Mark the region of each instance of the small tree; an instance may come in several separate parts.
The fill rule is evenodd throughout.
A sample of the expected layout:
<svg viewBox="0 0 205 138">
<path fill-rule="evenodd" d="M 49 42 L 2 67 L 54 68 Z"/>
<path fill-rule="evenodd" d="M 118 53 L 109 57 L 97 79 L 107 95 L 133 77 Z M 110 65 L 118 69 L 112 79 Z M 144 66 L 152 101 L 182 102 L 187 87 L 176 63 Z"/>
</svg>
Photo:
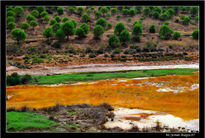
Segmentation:
<svg viewBox="0 0 205 138">
<path fill-rule="evenodd" d="M 33 21 L 35 17 L 33 15 L 29 14 L 26 16 L 26 20 L 30 22 L 32 19 Z"/>
<path fill-rule="evenodd" d="M 84 10 L 84 8 L 82 7 L 78 7 L 77 10 L 77 14 L 81 16 Z"/>
<path fill-rule="evenodd" d="M 114 32 L 115 35 L 119 36 L 121 32 L 125 29 L 126 29 L 124 23 L 120 22 L 116 24 Z"/>
<path fill-rule="evenodd" d="M 60 40 L 58 41 L 63 41 L 66 36 L 61 28 L 59 29 L 58 29 L 55 35 L 56 39 Z"/>
<path fill-rule="evenodd" d="M 48 38 L 49 41 L 49 38 L 53 36 L 53 34 L 54 36 L 53 31 L 51 27 L 46 28 L 43 32 L 43 36 L 47 38 Z"/>
<path fill-rule="evenodd" d="M 167 40 L 171 38 L 173 33 L 173 30 L 166 25 L 162 25 L 161 27 L 160 25 L 159 34 L 160 38 L 163 39 Z"/>
<path fill-rule="evenodd" d="M 11 11 L 8 11 L 7 13 L 7 17 L 10 16 L 15 16 L 16 15 L 15 12 Z"/>
<path fill-rule="evenodd" d="M 123 15 L 126 16 L 129 14 L 129 10 L 125 8 L 123 8 L 122 11 Z"/>
<path fill-rule="evenodd" d="M 84 14 L 82 17 L 82 21 L 87 23 L 90 19 L 90 16 L 88 14 Z"/>
<path fill-rule="evenodd" d="M 48 14 L 46 11 L 42 11 L 44 12 L 41 12 L 40 17 L 44 17 L 49 15 Z"/>
<path fill-rule="evenodd" d="M 75 9 L 73 6 L 69 6 L 71 7 L 68 7 L 68 14 L 71 15 L 74 13 Z"/>
<path fill-rule="evenodd" d="M 56 24 L 52 25 L 52 28 L 53 32 L 57 32 L 58 28 L 59 30 L 61 26 L 60 23 L 54 23 Z"/>
<path fill-rule="evenodd" d="M 74 28 L 76 28 L 77 24 L 78 23 L 74 20 L 71 20 L 72 24 L 73 22 Z"/>
<path fill-rule="evenodd" d="M 150 12 L 151 12 L 150 8 L 147 7 L 143 9 L 143 15 L 145 16 L 149 16 Z"/>
<path fill-rule="evenodd" d="M 104 15 L 108 12 L 108 8 L 104 6 L 99 10 L 102 12 L 103 16 L 106 16 Z"/>
<path fill-rule="evenodd" d="M 15 28 L 16 28 L 16 24 L 13 22 L 9 22 L 7 25 L 7 29 L 11 30 Z"/>
<path fill-rule="evenodd" d="M 17 85 L 21 83 L 21 78 L 17 73 L 13 73 L 9 76 L 7 76 L 7 85 L 12 85 L 10 86 L 14 85 Z"/>
<path fill-rule="evenodd" d="M 121 42 L 126 43 L 126 42 L 130 42 L 131 38 L 129 33 L 125 28 L 120 34 L 119 38 Z"/>
<path fill-rule="evenodd" d="M 99 39 L 102 34 L 103 36 L 104 30 L 104 28 L 100 25 L 96 25 L 93 30 L 94 36 L 95 39 Z"/>
<path fill-rule="evenodd" d="M 139 42 L 140 41 L 140 37 L 142 34 L 143 30 L 142 29 L 142 25 L 138 23 L 136 23 L 133 28 L 132 30 L 132 34 L 135 40 L 137 40 Z"/>
<path fill-rule="evenodd" d="M 160 15 L 160 13 L 156 11 L 152 14 L 152 15 L 154 19 L 158 19 Z"/>
<path fill-rule="evenodd" d="M 102 14 L 100 11 L 97 11 L 94 13 L 97 20 L 99 18 L 103 15 Z"/>
<path fill-rule="evenodd" d="M 112 14 L 116 14 L 118 10 L 116 9 L 118 8 L 111 8 L 111 12 Z"/>
<path fill-rule="evenodd" d="M 7 24 L 10 22 L 15 22 L 15 18 L 13 16 L 9 16 L 8 18 L 7 16 Z"/>
<path fill-rule="evenodd" d="M 100 25 L 105 29 L 107 24 L 107 20 L 101 17 L 102 18 L 100 18 L 96 21 L 96 25 Z"/>
<path fill-rule="evenodd" d="M 11 33 L 12 37 L 12 39 L 17 41 L 17 43 L 18 45 L 20 41 L 24 41 L 26 38 L 26 33 L 22 30 L 18 28 L 14 29 L 13 29 Z"/>
<path fill-rule="evenodd" d="M 27 22 L 22 22 L 21 25 L 21 29 L 27 30 L 30 26 Z"/>
<path fill-rule="evenodd" d="M 64 17 L 62 21 L 64 22 L 69 21 L 69 18 L 68 17 Z"/>
<path fill-rule="evenodd" d="M 58 14 L 60 15 L 64 14 L 64 9 L 62 7 L 58 7 L 57 10 Z"/>
<path fill-rule="evenodd" d="M 80 39 L 86 36 L 86 34 L 84 30 L 80 27 L 76 29 L 76 34 L 78 37 Z"/>
<path fill-rule="evenodd" d="M 149 32 L 151 33 L 155 33 L 156 31 L 156 29 L 155 24 L 152 24 L 149 28 Z"/>
<path fill-rule="evenodd" d="M 55 19 L 58 23 L 60 23 L 62 19 L 61 18 L 60 16 L 56 16 Z"/>
<path fill-rule="evenodd" d="M 31 15 L 33 15 L 35 17 L 39 17 L 39 12 L 36 10 L 32 10 Z"/>
<path fill-rule="evenodd" d="M 69 21 L 67 21 L 62 25 L 62 29 L 64 33 L 67 37 L 67 40 L 70 38 L 68 37 L 74 34 L 74 27 L 73 22 Z"/>
<path fill-rule="evenodd" d="M 81 27 L 87 35 L 88 34 L 90 30 L 89 26 L 85 23 L 84 23 L 80 25 L 80 29 Z"/>
<path fill-rule="evenodd" d="M 194 30 L 192 34 L 192 38 L 197 40 L 199 37 L 199 30 Z"/>
<path fill-rule="evenodd" d="M 24 13 L 24 8 L 20 6 L 16 6 L 14 9 L 15 14 L 16 12 L 16 16 L 17 18 L 21 17 Z"/>
<path fill-rule="evenodd" d="M 37 6 L 36 8 L 38 11 L 40 13 L 44 11 L 45 11 L 45 7 L 43 6 Z"/>
<path fill-rule="evenodd" d="M 131 8 L 129 11 L 129 15 L 132 16 L 136 15 L 137 12 L 135 8 Z"/>
<path fill-rule="evenodd" d="M 181 34 L 177 31 L 175 31 L 173 35 L 173 37 L 176 41 L 177 40 L 181 37 Z"/>
<path fill-rule="evenodd" d="M 119 38 L 115 35 L 111 35 L 109 38 L 108 43 L 109 41 L 109 46 L 112 48 L 116 48 L 120 46 L 120 42 Z"/>
<path fill-rule="evenodd" d="M 33 21 L 30 21 L 30 25 L 33 27 L 33 31 L 34 29 L 38 24 L 35 20 L 31 20 Z"/>
<path fill-rule="evenodd" d="M 58 22 L 54 19 L 51 19 L 49 24 L 52 25 Z"/>
<path fill-rule="evenodd" d="M 48 23 L 50 19 L 51 18 L 47 15 L 43 17 L 43 23 Z"/>
</svg>

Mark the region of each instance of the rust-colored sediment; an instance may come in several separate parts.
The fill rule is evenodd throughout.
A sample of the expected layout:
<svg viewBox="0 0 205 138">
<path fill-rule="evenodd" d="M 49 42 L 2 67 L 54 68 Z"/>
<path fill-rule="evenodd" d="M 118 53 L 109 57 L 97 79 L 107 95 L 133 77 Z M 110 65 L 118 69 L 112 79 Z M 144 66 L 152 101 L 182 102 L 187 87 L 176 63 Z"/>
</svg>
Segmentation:
<svg viewBox="0 0 205 138">
<path fill-rule="evenodd" d="M 70 85 L 63 85 L 54 87 L 44 86 L 31 85 L 11 86 L 7 87 L 7 95 L 13 96 L 7 101 L 7 109 L 12 107 L 19 108 L 26 106 L 32 108 L 39 108 L 53 106 L 57 104 L 61 104 L 65 105 L 72 104 L 80 104 L 85 103 L 94 105 L 98 105 L 102 103 L 107 103 L 113 105 L 130 108 L 137 108 L 157 111 L 169 113 L 187 120 L 195 119 L 199 118 L 199 89 L 190 90 L 186 90 L 182 93 L 164 92 L 157 92 L 158 88 L 173 87 L 190 87 L 194 84 L 199 84 L 199 76 L 197 72 L 195 75 L 181 75 L 167 76 L 157 77 L 146 79 L 124 79 L 127 81 L 119 81 L 119 79 L 113 80 L 108 80 L 94 81 L 98 83 L 92 84 Z M 158 83 L 163 83 L 163 86 L 158 87 L 146 84 L 147 82 Z M 135 85 L 140 83 L 142 85 Z"/>
</svg>

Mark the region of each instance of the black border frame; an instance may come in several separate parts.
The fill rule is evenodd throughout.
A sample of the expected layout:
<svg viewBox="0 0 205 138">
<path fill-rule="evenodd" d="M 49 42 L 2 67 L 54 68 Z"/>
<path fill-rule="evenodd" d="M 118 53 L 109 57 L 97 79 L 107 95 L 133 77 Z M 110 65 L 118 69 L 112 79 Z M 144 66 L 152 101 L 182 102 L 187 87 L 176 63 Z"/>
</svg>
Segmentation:
<svg viewBox="0 0 205 138">
<path fill-rule="evenodd" d="M 76 136 L 96 136 L 100 134 L 105 136 L 107 135 L 112 136 L 116 136 L 116 134 L 120 136 L 133 135 L 133 136 L 142 137 L 151 137 L 155 136 L 160 137 L 186 137 L 186 136 L 182 136 L 181 134 L 195 134 L 192 136 L 187 136 L 189 137 L 198 137 L 203 138 L 204 136 L 204 86 L 202 82 L 204 83 L 204 6 L 205 2 L 203 1 L 190 1 L 188 0 L 178 1 L 172 0 L 174 1 L 156 1 L 152 0 L 142 1 L 120 1 L 122 0 L 116 1 L 107 0 L 99 1 L 92 1 L 94 0 L 88 1 L 87 0 L 81 1 L 51 1 L 47 0 L 43 1 L 21 1 L 17 0 L 19 1 L 1 1 L 1 41 L 1 47 L 0 45 L 1 51 L 1 66 L 0 70 L 1 74 L 1 94 L 0 92 L 1 100 L 1 111 L 0 115 L 1 121 L 0 125 L 1 131 L 0 133 L 2 137 L 8 137 L 19 136 L 23 138 L 24 137 L 33 136 L 37 137 L 42 136 L 42 137 L 49 136 L 47 137 L 53 136 L 57 136 L 60 134 L 61 137 Z M 74 5 L 78 6 L 83 5 L 92 5 L 96 6 L 105 5 L 126 5 L 130 6 L 137 5 L 144 5 L 146 6 L 150 5 L 181 6 L 186 6 L 191 5 L 196 6 L 200 6 L 200 42 L 200 49 L 199 53 L 200 57 L 200 109 L 200 129 L 199 133 L 6 133 L 5 125 L 6 115 L 6 108 L 5 110 L 6 104 L 6 86 L 6 64 L 5 66 L 6 60 L 5 33 L 6 30 L 5 25 L 5 9 L 7 5 L 13 5 L 17 6 L 20 5 L 24 6 L 37 5 L 51 6 L 60 5 L 64 6 L 69 5 Z M 180 134 L 179 136 L 177 135 Z"/>
</svg>

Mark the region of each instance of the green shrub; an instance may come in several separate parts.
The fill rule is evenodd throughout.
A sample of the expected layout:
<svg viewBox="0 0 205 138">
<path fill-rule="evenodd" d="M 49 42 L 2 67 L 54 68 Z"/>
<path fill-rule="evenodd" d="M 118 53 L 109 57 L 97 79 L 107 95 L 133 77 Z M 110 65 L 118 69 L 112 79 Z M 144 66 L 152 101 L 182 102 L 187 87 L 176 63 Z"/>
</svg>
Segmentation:
<svg viewBox="0 0 205 138">
<path fill-rule="evenodd" d="M 151 33 L 155 33 L 156 31 L 156 29 L 155 24 L 152 24 L 149 28 L 149 32 Z"/>
<path fill-rule="evenodd" d="M 65 17 L 61 20 L 64 22 L 69 21 L 69 18 L 67 17 Z"/>
<path fill-rule="evenodd" d="M 192 38 L 197 40 L 199 37 L 199 30 L 194 30 L 192 34 Z"/>
<path fill-rule="evenodd" d="M 32 82 L 32 77 L 30 75 L 26 74 L 27 75 L 22 76 L 21 81 L 22 84 L 26 84 Z"/>
<path fill-rule="evenodd" d="M 132 34 L 135 40 L 139 42 L 140 41 L 140 37 L 142 34 L 143 30 L 142 29 L 142 25 L 138 23 L 136 24 L 135 24 L 132 30 Z"/>
<path fill-rule="evenodd" d="M 81 19 L 82 19 L 82 21 L 87 23 L 90 19 L 90 16 L 88 14 L 84 14 Z"/>
<path fill-rule="evenodd" d="M 181 37 L 181 34 L 177 31 L 175 31 L 173 35 L 173 37 L 176 41 L 177 40 Z"/>
<path fill-rule="evenodd" d="M 36 64 L 37 62 L 37 64 L 44 63 L 44 61 L 40 58 L 36 56 L 32 59 L 32 64 Z"/>
<path fill-rule="evenodd" d="M 52 25 L 58 22 L 54 19 L 51 19 L 49 24 Z"/>
<path fill-rule="evenodd" d="M 58 7 L 57 10 L 58 14 L 60 15 L 64 14 L 64 9 L 62 7 Z"/>
<path fill-rule="evenodd" d="M 121 32 L 119 38 L 121 42 L 126 43 L 126 42 L 130 42 L 131 40 L 131 38 L 129 32 L 125 29 L 122 31 Z"/>
<path fill-rule="evenodd" d="M 95 58 L 96 56 L 96 54 L 94 53 L 90 53 L 89 56 L 89 58 Z"/>
<path fill-rule="evenodd" d="M 25 30 L 26 30 L 31 26 L 26 22 L 22 22 L 21 24 L 21 28 Z"/>
<path fill-rule="evenodd" d="M 120 23 L 117 23 L 114 30 L 114 34 L 118 36 L 119 36 L 122 31 L 126 29 L 126 28 L 123 22 L 118 22 Z"/>
<path fill-rule="evenodd" d="M 76 29 L 76 34 L 78 37 L 80 39 L 86 36 L 86 34 L 84 30 L 80 27 Z"/>
<path fill-rule="evenodd" d="M 60 49 L 61 48 L 61 44 L 58 42 L 56 42 L 52 45 L 51 46 L 56 49 Z"/>
<path fill-rule="evenodd" d="M 17 41 L 17 43 L 18 45 L 20 41 L 24 41 L 26 38 L 26 33 L 22 30 L 18 28 L 17 28 L 15 29 L 14 29 L 11 31 L 12 39 Z"/>
<path fill-rule="evenodd" d="M 60 23 L 62 19 L 61 18 L 60 16 L 56 16 L 55 19 L 58 23 Z"/>
<path fill-rule="evenodd" d="M 166 25 L 162 25 L 161 27 L 160 25 L 159 33 L 160 39 L 164 39 L 167 40 L 171 38 L 173 33 L 173 30 L 169 27 Z"/>
<path fill-rule="evenodd" d="M 112 48 L 116 48 L 120 46 L 120 42 L 119 38 L 115 35 L 111 35 L 109 38 L 108 43 L 109 41 L 109 46 Z"/>
<path fill-rule="evenodd" d="M 104 28 L 100 25 L 96 25 L 93 30 L 94 36 L 95 39 L 99 39 L 102 34 L 103 36 L 104 30 Z"/>
<path fill-rule="evenodd" d="M 113 51 L 113 54 L 118 54 L 122 51 L 118 48 L 115 48 Z"/>
<path fill-rule="evenodd" d="M 96 21 L 96 25 L 100 25 L 105 29 L 107 25 L 107 20 L 101 17 L 102 18 L 100 18 Z"/>
<path fill-rule="evenodd" d="M 117 15 L 116 18 L 119 19 L 121 18 L 121 15 Z"/>
<path fill-rule="evenodd" d="M 7 85 L 12 86 L 13 85 L 17 85 L 21 83 L 21 77 L 16 73 L 12 73 L 9 77 L 8 75 L 6 81 L 7 79 Z"/>
<path fill-rule="evenodd" d="M 16 28 L 16 24 L 13 22 L 9 22 L 7 26 L 7 29 L 11 30 L 15 28 Z"/>
<path fill-rule="evenodd" d="M 84 23 L 80 25 L 80 29 L 81 28 L 84 30 L 85 34 L 88 34 L 90 30 L 89 26 L 87 25 L 89 24 Z"/>
</svg>

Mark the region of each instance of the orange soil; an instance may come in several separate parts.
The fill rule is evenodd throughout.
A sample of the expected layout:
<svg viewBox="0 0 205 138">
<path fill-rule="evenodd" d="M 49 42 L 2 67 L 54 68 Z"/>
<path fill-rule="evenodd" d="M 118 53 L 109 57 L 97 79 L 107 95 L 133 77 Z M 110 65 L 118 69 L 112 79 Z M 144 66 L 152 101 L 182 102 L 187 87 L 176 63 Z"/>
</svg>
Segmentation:
<svg viewBox="0 0 205 138">
<path fill-rule="evenodd" d="M 130 108 L 137 108 L 157 111 L 169 113 L 187 120 L 195 119 L 199 118 L 199 89 L 191 90 L 186 90 L 182 93 L 164 92 L 157 92 L 156 90 L 160 88 L 173 87 L 190 87 L 194 84 L 199 84 L 199 76 L 197 72 L 195 75 L 183 75 L 167 76 L 157 77 L 146 79 L 124 79 L 127 82 L 120 81 L 123 79 L 95 81 L 93 81 L 97 83 L 91 84 L 87 84 L 91 82 L 86 82 L 85 84 L 73 85 L 49 86 L 26 85 L 16 86 L 11 86 L 7 87 L 7 95 L 12 96 L 7 102 L 7 109 L 12 107 L 19 108 L 25 106 L 32 108 L 39 108 L 53 106 L 57 104 L 61 104 L 65 105 L 72 104 L 80 104 L 85 103 L 89 104 L 96 105 L 103 103 L 107 103 L 114 106 L 118 106 Z M 158 87 L 145 84 L 139 85 L 134 85 L 146 82 L 161 83 L 166 82 L 163 86 Z"/>
</svg>

